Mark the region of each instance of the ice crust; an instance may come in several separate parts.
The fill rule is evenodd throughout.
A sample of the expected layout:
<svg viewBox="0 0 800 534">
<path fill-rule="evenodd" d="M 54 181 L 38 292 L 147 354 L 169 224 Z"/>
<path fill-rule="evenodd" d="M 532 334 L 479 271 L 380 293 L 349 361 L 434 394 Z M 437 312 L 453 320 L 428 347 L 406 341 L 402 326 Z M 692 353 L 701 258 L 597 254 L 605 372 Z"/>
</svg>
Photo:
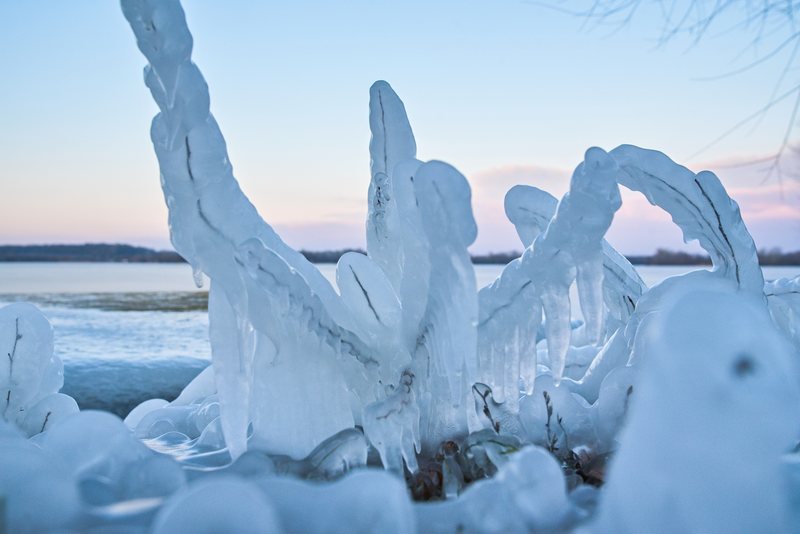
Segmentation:
<svg viewBox="0 0 800 534">
<path fill-rule="evenodd" d="M 209 328 L 213 364 L 197 376 L 175 400 L 149 399 L 121 419 L 109 413 L 80 409 L 72 398 L 59 392 L 64 368 L 53 354 L 53 329 L 34 305 L 14 304 L 0 309 L 1 385 L 6 401 L 0 425 L 0 524 L 12 532 L 683 532 L 786 532 L 800 530 L 800 432 L 799 279 L 763 282 L 755 247 L 736 206 L 713 173 L 694 174 L 659 152 L 624 145 L 608 152 L 591 147 L 573 174 L 569 191 L 560 201 L 536 187 L 517 185 L 506 194 L 505 210 L 526 250 L 491 284 L 478 290 L 467 250 L 477 236 L 468 180 L 446 162 L 416 160 L 416 143 L 404 105 L 389 84 L 379 80 L 370 89 L 369 115 L 371 172 L 368 193 L 367 254 L 346 253 L 337 264 L 337 292 L 313 265 L 281 241 L 238 188 L 220 129 L 211 114 L 208 87 L 191 57 L 193 41 L 178 0 L 122 0 L 122 9 L 148 62 L 144 79 L 161 111 L 152 122 L 151 136 L 159 163 L 173 244 L 196 271 L 210 277 Z M 715 267 L 670 278 L 651 288 L 603 237 L 620 205 L 619 184 L 640 192 L 710 253 Z M 570 321 L 570 284 L 577 284 L 584 323 Z"/>
</svg>

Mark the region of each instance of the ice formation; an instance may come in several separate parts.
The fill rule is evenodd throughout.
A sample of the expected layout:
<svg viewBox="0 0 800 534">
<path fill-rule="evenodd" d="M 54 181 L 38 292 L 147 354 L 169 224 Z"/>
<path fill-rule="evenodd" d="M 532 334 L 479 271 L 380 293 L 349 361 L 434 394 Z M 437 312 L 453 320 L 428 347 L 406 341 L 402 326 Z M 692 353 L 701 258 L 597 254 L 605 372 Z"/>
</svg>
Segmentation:
<svg viewBox="0 0 800 534">
<path fill-rule="evenodd" d="M 173 245 L 196 270 L 212 278 L 209 301 L 210 333 L 216 388 L 221 400 L 221 421 L 230 453 L 235 459 L 247 449 L 247 428 L 252 420 L 254 437 L 274 452 L 303 457 L 328 436 L 354 424 L 350 396 L 362 396 L 354 402 L 368 403 L 372 399 L 377 363 L 362 340 L 366 336 L 353 320 L 351 313 L 324 277 L 304 257 L 283 243 L 243 194 L 233 176 L 223 137 L 209 109 L 208 89 L 197 66 L 191 60 L 192 40 L 179 1 L 123 1 L 122 8 L 150 65 L 145 70 L 145 81 L 161 111 L 152 122 L 151 136 L 159 161 Z M 294 432 L 273 432 L 274 427 L 289 428 L 299 417 L 306 422 Z M 314 382 L 306 380 L 307 373 L 319 377 Z"/>
<path fill-rule="evenodd" d="M 72 398 L 57 393 L 63 384 L 63 364 L 59 357 L 53 354 L 53 331 L 49 322 L 34 305 L 26 303 L 16 303 L 0 308 L 0 336 L 1 352 L 5 355 L 0 371 L 0 390 L 2 394 L 2 415 L 4 419 L 24 428 L 29 437 L 43 431 L 56 421 L 78 410 Z"/>
<path fill-rule="evenodd" d="M 341 298 L 306 259 L 287 247 L 255 211 L 234 180 L 222 137 L 208 107 L 208 90 L 191 58 L 192 41 L 179 3 L 123 2 L 123 10 L 137 37 L 138 45 L 150 62 L 144 78 L 162 112 L 154 119 L 151 134 L 160 164 L 165 197 L 170 210 L 171 237 L 177 250 L 211 279 L 209 318 L 216 391 L 221 400 L 221 422 L 230 456 L 237 458 L 248 446 L 301 459 L 328 436 L 362 421 L 362 413 L 373 403 L 386 403 L 405 376 L 417 376 L 415 394 L 405 397 L 406 413 L 415 413 L 417 398 L 423 411 L 423 444 L 435 443 L 458 429 L 467 435 L 469 413 L 462 401 L 477 372 L 476 343 L 477 301 L 474 275 L 467 250 L 478 232 L 470 208 L 470 189 L 465 178 L 447 163 L 415 161 L 415 142 L 401 102 L 387 84 L 379 81 L 371 91 L 371 111 L 373 178 L 370 188 L 369 257 L 347 254 L 336 269 Z M 387 424 L 401 429 L 397 435 L 413 436 L 420 419 L 390 412 Z M 410 459 L 417 451 L 404 450 L 401 454 Z M 248 445 L 247 425 L 254 429 Z M 294 432 L 275 432 L 295 425 Z M 364 422 L 368 432 L 378 426 Z"/>
<path fill-rule="evenodd" d="M 635 402 L 609 474 L 595 532 L 631 533 L 636 532 L 794 532 L 799 525 L 790 523 L 789 502 L 783 480 L 786 469 L 780 455 L 795 447 L 800 429 L 800 372 L 797 355 L 777 332 L 761 300 L 742 293 L 697 290 L 681 297 L 641 330 L 648 351 Z"/>
<path fill-rule="evenodd" d="M 178 0 L 122 0 L 122 9 L 147 60 L 144 80 L 160 109 L 151 126 L 174 248 L 210 279 L 209 328 L 213 365 L 196 377 L 175 400 L 150 399 L 121 419 L 104 412 L 82 411 L 60 390 L 63 378 L 49 323 L 33 305 L 15 304 L 0 310 L 0 340 L 8 364 L 0 369 L 0 383 L 6 399 L 0 431 L 0 520 L 12 532 L 76 531 L 177 532 L 561 532 L 788 531 L 800 528 L 800 502 L 789 497 L 800 490 L 800 454 L 791 452 L 798 441 L 800 306 L 797 279 L 764 283 L 754 245 L 736 206 L 713 173 L 694 174 L 659 152 L 624 145 L 608 152 L 591 147 L 572 175 L 569 192 L 560 200 L 532 186 L 516 186 L 507 193 L 504 208 L 526 250 L 491 285 L 478 289 L 467 249 L 477 236 L 468 180 L 448 163 L 416 160 L 416 142 L 402 101 L 386 81 L 375 82 L 369 96 L 371 177 L 368 191 L 367 254 L 345 253 L 336 269 L 337 292 L 313 265 L 281 241 L 237 186 L 221 132 L 210 112 L 209 88 L 191 58 L 192 38 Z M 667 279 L 650 289 L 603 237 L 620 205 L 619 185 L 641 192 L 653 204 L 667 211 L 688 241 L 697 239 L 712 257 L 714 268 Z M 584 323 L 571 321 L 570 284 L 577 285 Z"/>
<path fill-rule="evenodd" d="M 212 534 L 223 532 L 234 534 L 279 534 L 283 532 L 275 509 L 269 500 L 250 483 L 236 478 L 221 478 L 201 481 L 185 492 L 177 494 L 165 504 L 156 517 L 153 524 L 153 534 Z"/>
<path fill-rule="evenodd" d="M 30 533 L 51 531 L 63 526 L 73 520 L 81 506 L 81 501 L 76 482 L 60 461 L 29 442 L 25 441 L 21 435 L 14 435 L 4 429 L 0 443 L 2 450 L 0 457 L 0 492 L 3 496 L 3 512 L 0 516 L 4 531 L 9 532 Z M 0 419 L 0 428 L 7 423 Z"/>
<path fill-rule="evenodd" d="M 764 292 L 768 300 L 770 312 L 775 322 L 792 341 L 797 351 L 800 352 L 800 277 L 790 280 L 785 278 L 765 283 Z"/>
</svg>

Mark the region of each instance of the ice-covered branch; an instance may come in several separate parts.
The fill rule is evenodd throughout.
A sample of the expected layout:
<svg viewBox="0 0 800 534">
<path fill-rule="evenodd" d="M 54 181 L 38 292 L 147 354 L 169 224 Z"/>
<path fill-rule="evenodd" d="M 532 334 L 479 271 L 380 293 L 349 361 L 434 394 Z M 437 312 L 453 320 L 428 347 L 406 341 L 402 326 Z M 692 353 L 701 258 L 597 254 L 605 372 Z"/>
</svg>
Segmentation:
<svg viewBox="0 0 800 534">
<path fill-rule="evenodd" d="M 491 386 L 495 401 L 516 403 L 519 378 L 525 383 L 528 395 L 532 393 L 536 371 L 536 338 L 541 320 L 541 300 L 538 296 L 537 282 L 531 280 L 526 272 L 520 268 L 520 259 L 508 264 L 497 280 L 479 291 L 479 323 L 478 336 L 479 380 Z M 602 242 L 603 262 L 603 299 L 610 314 L 621 324 L 625 324 L 646 287 L 632 265 L 603 238 Z M 556 212 L 558 201 L 550 194 L 532 186 L 516 185 L 505 195 L 505 213 L 515 226 L 524 246 L 529 247 L 537 236 L 546 228 Z"/>
<path fill-rule="evenodd" d="M 467 248 L 474 240 L 477 232 L 470 204 L 471 191 L 465 178 L 452 167 L 437 161 L 423 163 L 414 158 L 416 147 L 403 104 L 386 82 L 376 82 L 370 92 L 370 111 L 372 178 L 369 193 L 369 215 L 367 223 L 368 253 L 390 282 L 400 303 L 402 317 L 400 331 L 401 344 L 412 357 L 416 379 L 414 384 L 423 414 L 422 446 L 438 446 L 437 439 L 446 437 L 442 432 L 467 433 L 467 409 L 461 402 L 476 371 L 475 350 L 477 307 L 475 279 Z"/>
<path fill-rule="evenodd" d="M 394 191 L 392 178 L 395 167 L 400 162 L 416 158 L 416 144 L 403 103 L 386 81 L 377 81 L 370 89 L 370 106 L 369 123 L 372 136 L 369 147 L 371 159 L 371 180 L 368 195 L 367 245 L 369 256 L 376 262 L 386 275 L 395 291 L 399 293 L 404 264 L 403 247 L 398 245 L 403 244 L 400 216 Z"/>
<path fill-rule="evenodd" d="M 364 410 L 363 419 L 364 430 L 370 441 L 378 449 L 384 468 L 403 475 L 403 459 L 409 471 L 413 473 L 418 470 L 416 454 L 420 447 L 419 411 L 412 385 L 415 378 L 412 372 L 405 370 L 402 375 L 395 391 L 386 397 L 370 405 Z"/>
<path fill-rule="evenodd" d="M 352 314 L 354 321 L 362 327 L 364 339 L 372 348 L 373 357 L 380 361 L 379 371 L 382 384 L 387 385 L 394 384 L 403 371 L 411 362 L 410 354 L 402 339 L 402 309 L 397 297 L 384 273 L 375 262 L 368 257 L 358 253 L 351 252 L 343 255 L 337 264 L 336 279 L 343 301 Z"/>
<path fill-rule="evenodd" d="M 722 277 L 731 281 L 744 291 L 759 294 L 763 291 L 764 284 L 763 275 L 759 266 L 755 245 L 742 220 L 738 205 L 730 198 L 717 177 L 708 170 L 695 174 L 688 169 L 674 162 L 661 152 L 644 149 L 630 145 L 622 145 L 609 152 L 621 169 L 618 178 L 620 184 L 632 190 L 641 192 L 651 204 L 658 206 L 668 212 L 676 225 L 682 230 L 685 243 L 697 239 L 699 243 L 710 255 L 714 265 L 713 271 Z"/>
<path fill-rule="evenodd" d="M 78 409 L 73 399 L 57 393 L 63 384 L 63 364 L 60 358 L 54 354 L 53 331 L 50 323 L 36 307 L 27 303 L 14 303 L 0 309 L 0 349 L 5 356 L 0 367 L 0 417 L 18 426 L 30 435 L 40 433 L 48 422 L 52 422 Z"/>
<path fill-rule="evenodd" d="M 222 400 L 222 418 L 227 444 L 234 458 L 245 450 L 247 426 L 252 415 L 255 427 L 269 423 L 251 412 L 251 403 L 277 402 L 271 414 L 283 413 L 294 401 L 294 394 L 253 383 L 254 372 L 267 373 L 275 383 L 289 386 L 292 380 L 306 380 L 298 369 L 278 380 L 279 372 L 265 366 L 274 359 L 269 351 L 284 348 L 287 353 L 284 325 L 271 324 L 275 317 L 274 310 L 255 310 L 249 301 L 261 298 L 250 277 L 236 260 L 236 253 L 242 243 L 255 238 L 300 274 L 334 324 L 358 336 L 362 334 L 339 297 L 321 273 L 301 255 L 286 245 L 260 216 L 240 189 L 233 175 L 224 139 L 209 109 L 208 88 L 197 66 L 191 61 L 192 41 L 180 3 L 176 0 L 123 0 L 122 9 L 136 36 L 139 48 L 148 59 L 149 65 L 145 70 L 145 81 L 161 111 L 152 121 L 151 136 L 160 165 L 162 186 L 169 211 L 171 240 L 177 251 L 191 263 L 196 272 L 204 272 L 212 279 L 212 291 L 209 306 L 212 349 L 217 387 Z M 259 344 L 260 336 L 272 342 Z M 329 379 L 335 380 L 339 373 L 333 373 Z"/>
<path fill-rule="evenodd" d="M 547 318 L 547 343 L 555 384 L 560 383 L 571 335 L 569 289 L 571 283 L 577 278 L 581 306 L 586 322 L 586 331 L 591 343 L 601 343 L 604 336 L 603 277 L 603 237 L 611 222 L 614 213 L 621 204 L 616 178 L 618 166 L 606 152 L 598 148 L 592 148 L 587 151 L 585 159 L 574 172 L 569 191 L 557 206 L 555 215 L 550 221 L 545 231 L 538 235 L 519 261 L 519 268 L 533 282 L 530 286 L 541 303 Z M 535 224 L 528 223 L 522 235 L 531 236 L 544 217 L 533 218 Z M 517 280 L 509 286 L 523 288 L 524 282 Z M 509 297 L 516 293 L 506 290 Z M 546 201 L 539 204 L 546 206 Z"/>
<path fill-rule="evenodd" d="M 460 403 L 462 375 L 465 371 L 470 384 L 474 381 L 477 369 L 476 352 L 477 330 L 477 293 L 475 277 L 467 247 L 473 243 L 477 235 L 477 227 L 473 217 L 470 203 L 471 193 L 467 180 L 458 171 L 446 163 L 431 161 L 421 166 L 416 175 L 415 188 L 424 228 L 430 247 L 431 278 L 425 319 L 427 344 L 432 362 L 437 372 L 446 376 L 449 382 L 451 399 L 455 406 Z"/>
<path fill-rule="evenodd" d="M 603 285 L 604 301 L 612 316 L 623 323 L 625 323 L 635 307 L 635 303 L 647 288 L 631 263 L 603 238 L 602 243 L 604 272 Z M 545 230 L 549 222 L 555 214 L 558 200 L 550 194 L 535 187 L 524 185 L 517 185 L 509 190 L 505 198 L 505 209 L 507 217 L 514 224 L 523 245 L 527 248 L 540 233 Z"/>
<path fill-rule="evenodd" d="M 426 308 L 426 300 L 420 296 L 428 294 L 431 267 L 428 241 L 424 232 L 420 210 L 415 190 L 414 177 L 423 163 L 416 159 L 416 143 L 402 102 L 387 82 L 378 81 L 370 88 L 370 110 L 369 121 L 372 137 L 370 142 L 371 178 L 368 195 L 367 250 L 370 257 L 382 270 L 394 289 L 402 309 L 401 337 L 406 349 L 413 352 L 420 333 L 420 324 Z"/>
</svg>

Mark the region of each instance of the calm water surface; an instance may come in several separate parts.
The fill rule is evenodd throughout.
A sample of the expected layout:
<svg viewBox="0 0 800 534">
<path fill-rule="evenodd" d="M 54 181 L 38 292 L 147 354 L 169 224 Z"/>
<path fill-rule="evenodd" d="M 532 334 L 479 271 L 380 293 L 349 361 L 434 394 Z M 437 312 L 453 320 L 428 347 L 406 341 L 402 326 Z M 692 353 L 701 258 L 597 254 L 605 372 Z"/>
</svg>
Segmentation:
<svg viewBox="0 0 800 534">
<path fill-rule="evenodd" d="M 71 360 L 91 358 L 114 359 L 157 359 L 187 357 L 209 360 L 208 319 L 206 308 L 208 279 L 202 288 L 195 287 L 190 266 L 186 264 L 98 263 L 0 263 L 0 306 L 19 300 L 34 302 L 54 326 L 56 352 L 67 364 Z M 667 277 L 691 271 L 697 267 L 643 266 L 636 268 L 646 283 L 651 286 Z M 482 287 L 492 282 L 502 272 L 502 265 L 477 265 L 476 270 L 477 286 Z M 800 267 L 765 267 L 764 273 L 767 279 L 800 277 Z M 318 268 L 335 287 L 335 264 L 318 264 Z M 573 314 L 580 319 L 579 306 L 573 306 Z"/>
<path fill-rule="evenodd" d="M 0 262 L 0 297 L 12 294 L 83 294 L 106 293 L 126 294 L 145 293 L 189 293 L 208 292 L 208 278 L 203 274 L 204 282 L 202 289 L 196 287 L 188 264 L 142 263 Z M 697 266 L 636 266 L 637 270 L 647 285 L 651 286 L 668 277 L 695 270 Z M 504 265 L 476 265 L 475 269 L 478 288 L 490 284 L 502 271 Z M 794 267 L 763 267 L 765 279 L 790 278 L 800 277 L 800 266 Z M 335 288 L 335 264 L 316 264 L 319 269 Z"/>
</svg>

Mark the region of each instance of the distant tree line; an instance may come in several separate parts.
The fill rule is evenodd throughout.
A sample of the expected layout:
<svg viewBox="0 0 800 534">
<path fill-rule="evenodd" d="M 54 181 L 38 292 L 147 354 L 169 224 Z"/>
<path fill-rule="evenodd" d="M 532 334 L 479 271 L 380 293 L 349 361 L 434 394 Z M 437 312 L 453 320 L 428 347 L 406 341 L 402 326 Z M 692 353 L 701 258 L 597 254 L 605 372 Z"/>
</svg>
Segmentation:
<svg viewBox="0 0 800 534">
<path fill-rule="evenodd" d="M 657 249 L 656 254 L 649 256 L 627 256 L 628 261 L 635 265 L 711 265 L 712 261 L 708 255 L 700 254 L 692 254 L 661 249 Z"/>
<path fill-rule="evenodd" d="M 337 263 L 342 255 L 349 252 L 354 252 L 362 254 L 366 254 L 366 251 L 359 249 L 341 249 L 343 250 L 329 251 L 310 251 L 302 250 L 298 251 L 310 262 L 315 263 Z"/>
<path fill-rule="evenodd" d="M 485 255 L 472 255 L 471 258 L 473 264 L 506 264 L 520 257 L 522 253 L 515 251 L 502 253 L 495 253 L 491 252 Z"/>
<path fill-rule="evenodd" d="M 662 249 L 658 249 L 655 255 L 649 256 L 628 256 L 627 258 L 633 265 L 711 265 L 712 263 L 709 256 L 702 254 L 690 254 L 683 252 L 678 252 Z M 760 266 L 800 266 L 800 251 L 784 253 L 780 248 L 774 248 L 769 250 L 761 250 L 757 252 Z"/>
<path fill-rule="evenodd" d="M 647 256 L 627 256 L 628 261 L 635 265 L 665 265 L 669 266 L 688 265 L 713 265 L 710 256 L 703 254 L 692 254 L 684 252 L 658 249 L 655 254 Z M 800 251 L 785 253 L 779 248 L 774 248 L 769 250 L 762 250 L 758 252 L 758 258 L 761 266 L 800 266 Z M 521 256 L 520 252 L 513 251 L 505 253 L 490 253 L 486 255 L 471 256 L 473 264 L 506 264 Z"/>
<path fill-rule="evenodd" d="M 84 244 L 82 245 L 44 245 L 22 246 L 0 246 L 0 261 L 7 262 L 120 262 L 153 263 L 176 263 L 185 261 L 180 255 L 173 251 L 157 251 L 147 248 L 121 244 Z"/>
<path fill-rule="evenodd" d="M 791 252 L 787 253 L 783 253 L 780 248 L 775 248 L 768 250 L 762 250 L 758 252 L 759 262 L 761 266 L 796 266 L 800 265 L 800 251 Z"/>
<path fill-rule="evenodd" d="M 142 263 L 178 263 L 186 261 L 174 251 L 156 251 L 148 248 L 117 244 L 86 244 L 79 245 L 0 246 L 0 262 L 119 262 Z M 711 265 L 711 260 L 707 255 L 695 254 L 658 249 L 654 255 L 646 256 L 628 256 L 627 258 L 633 265 Z M 800 266 L 800 251 L 785 253 L 778 248 L 758 251 L 759 263 L 763 266 Z M 344 249 L 333 251 L 311 251 L 301 250 L 300 253 L 313 263 L 336 263 L 343 254 L 349 252 L 366 253 L 361 249 Z M 520 252 L 513 251 L 504 253 L 491 253 L 484 255 L 472 255 L 473 264 L 506 264 L 521 256 Z"/>
</svg>

